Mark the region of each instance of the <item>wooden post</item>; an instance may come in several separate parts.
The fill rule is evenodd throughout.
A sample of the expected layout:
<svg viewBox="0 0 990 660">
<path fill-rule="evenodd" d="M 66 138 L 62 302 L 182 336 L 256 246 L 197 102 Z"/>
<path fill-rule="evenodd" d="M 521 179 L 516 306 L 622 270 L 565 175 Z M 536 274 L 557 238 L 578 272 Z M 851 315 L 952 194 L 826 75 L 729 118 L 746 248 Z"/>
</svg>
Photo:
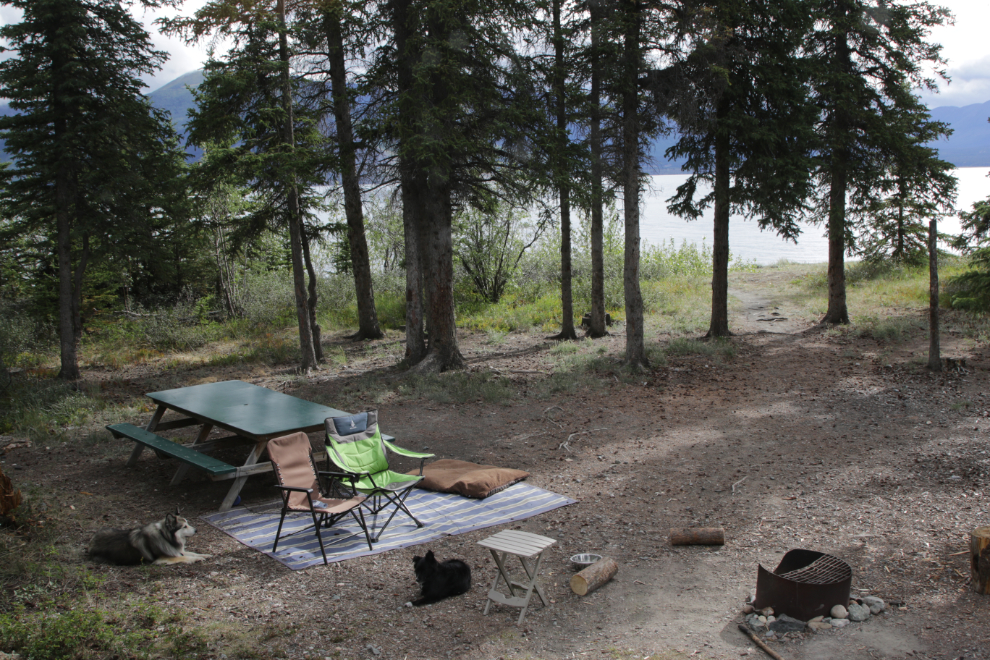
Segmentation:
<svg viewBox="0 0 990 660">
<path fill-rule="evenodd" d="M 929 302 L 930 308 L 929 328 L 930 332 L 930 346 L 928 364 L 929 368 L 936 373 L 941 371 L 939 324 L 939 289 L 937 247 L 937 222 L 933 217 L 929 223 L 929 231 L 928 246 L 929 254 L 930 288 Z"/>
<path fill-rule="evenodd" d="M 975 591 L 980 594 L 990 595 L 990 526 L 984 526 L 974 530 L 971 535 L 971 550 L 972 584 Z"/>
<path fill-rule="evenodd" d="M 724 529 L 720 527 L 712 528 L 672 528 L 670 531 L 670 539 L 671 545 L 724 545 L 725 541 L 724 534 Z"/>
<path fill-rule="evenodd" d="M 602 585 L 606 583 L 614 577 L 618 570 L 618 565 L 612 558 L 603 558 L 574 575 L 570 581 L 570 586 L 573 592 L 580 596 L 584 596 L 592 592 Z"/>
</svg>

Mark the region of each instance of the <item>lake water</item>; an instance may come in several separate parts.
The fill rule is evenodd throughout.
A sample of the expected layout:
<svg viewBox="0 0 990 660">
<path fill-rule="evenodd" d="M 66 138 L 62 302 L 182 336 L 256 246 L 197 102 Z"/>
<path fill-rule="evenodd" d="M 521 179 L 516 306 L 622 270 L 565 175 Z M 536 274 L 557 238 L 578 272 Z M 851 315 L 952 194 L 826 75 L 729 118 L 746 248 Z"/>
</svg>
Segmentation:
<svg viewBox="0 0 990 660">
<path fill-rule="evenodd" d="M 783 259 L 800 263 L 824 263 L 828 261 L 828 244 L 824 225 L 804 225 L 796 243 L 782 240 L 773 233 L 761 231 L 755 221 L 748 221 L 739 216 L 731 216 L 729 233 L 730 251 L 733 257 L 767 266 Z M 713 227 L 713 212 L 710 207 L 701 219 L 690 222 L 666 212 L 666 201 L 688 177 L 684 175 L 652 175 L 652 189 L 645 194 L 641 211 L 641 238 L 656 245 L 673 239 L 678 246 L 683 241 L 712 245 Z M 990 196 L 990 181 L 987 177 L 988 168 L 960 168 L 955 171 L 958 181 L 957 209 L 970 210 L 973 203 Z M 959 218 L 950 216 L 939 220 L 939 232 L 958 233 L 960 228 Z"/>
</svg>

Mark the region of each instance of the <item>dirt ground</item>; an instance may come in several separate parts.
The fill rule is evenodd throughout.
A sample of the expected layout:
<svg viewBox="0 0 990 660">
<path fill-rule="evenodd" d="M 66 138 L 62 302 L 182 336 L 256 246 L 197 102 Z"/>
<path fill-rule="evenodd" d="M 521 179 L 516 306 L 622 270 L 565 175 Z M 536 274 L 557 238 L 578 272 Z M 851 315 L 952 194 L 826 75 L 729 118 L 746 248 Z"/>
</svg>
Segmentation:
<svg viewBox="0 0 990 660">
<path fill-rule="evenodd" d="M 507 402 L 452 404 L 390 398 L 377 403 L 383 427 L 411 449 L 428 448 L 439 456 L 530 470 L 529 483 L 575 498 L 579 503 L 510 526 L 557 539 L 540 576 L 552 603 L 532 605 L 522 626 L 515 625 L 518 610 L 495 606 L 483 617 L 486 591 L 496 568 L 478 541 L 502 529 L 496 526 L 429 545 L 441 559 L 460 557 L 473 568 L 473 589 L 463 596 L 418 609 L 403 605 L 417 596 L 411 558 L 427 548 L 415 547 L 294 573 L 195 518 L 216 509 L 228 485 L 193 477 L 175 488 L 167 485 L 174 466 L 146 452 L 135 470 L 123 467 L 131 446 L 126 441 L 13 449 L 5 457 L 5 470 L 20 484 L 42 484 L 76 507 L 59 515 L 68 562 L 83 562 L 82 548 L 95 529 L 156 520 L 177 503 L 198 528 L 190 549 L 215 556 L 204 564 L 136 569 L 94 566 L 106 579 L 98 597 L 124 600 L 135 597 L 192 612 L 188 623 L 267 630 L 258 651 L 277 658 L 486 659 L 559 658 L 758 658 L 764 655 L 737 628 L 745 598 L 755 591 L 758 564 L 773 569 L 788 548 L 810 548 L 839 556 L 853 567 L 853 593 L 878 595 L 894 605 L 885 613 L 842 629 L 793 635 L 769 643 L 786 660 L 894 658 L 990 659 L 990 596 L 978 596 L 969 588 L 968 535 L 973 528 L 990 524 L 990 403 L 986 399 L 990 359 L 987 348 L 954 336 L 942 336 L 943 355 L 966 358 L 966 369 L 935 376 L 925 368 L 926 337 L 886 345 L 853 332 L 822 331 L 769 297 L 764 285 L 740 276 L 733 280 L 735 357 L 725 360 L 697 355 L 669 358 L 633 384 L 612 378 L 572 394 L 540 399 L 529 390 L 557 366 L 551 343 L 536 335 L 511 334 L 494 351 L 483 335 L 463 335 L 462 348 L 472 370 L 489 370 L 514 382 L 520 395 Z M 331 367 L 306 379 L 258 368 L 188 371 L 188 381 L 240 379 L 328 403 L 357 371 L 389 373 L 389 357 L 341 339 L 339 345 L 355 357 L 347 370 Z M 570 555 L 591 551 L 614 558 L 621 568 L 614 581 L 583 599 L 569 591 Z M 724 547 L 671 547 L 668 529 L 680 526 L 724 526 Z M 87 373 L 124 393 L 151 391 L 148 373 Z M 249 504 L 273 499 L 269 476 L 251 478 L 242 495 Z M 620 325 L 598 343 L 612 356 L 621 356 L 625 339 Z M 216 658 L 227 657 L 224 641 L 216 640 Z"/>
</svg>

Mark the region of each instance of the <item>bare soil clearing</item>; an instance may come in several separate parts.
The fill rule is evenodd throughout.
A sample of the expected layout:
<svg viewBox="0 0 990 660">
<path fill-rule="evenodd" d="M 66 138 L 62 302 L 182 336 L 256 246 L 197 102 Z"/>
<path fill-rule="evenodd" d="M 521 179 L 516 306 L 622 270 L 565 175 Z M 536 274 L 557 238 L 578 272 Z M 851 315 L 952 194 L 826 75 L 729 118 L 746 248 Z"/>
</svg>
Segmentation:
<svg viewBox="0 0 990 660">
<path fill-rule="evenodd" d="M 363 406 L 379 408 L 383 427 L 407 447 L 451 458 L 528 469 L 531 483 L 578 499 L 580 503 L 512 525 L 559 540 L 543 563 L 542 580 L 552 605 L 533 604 L 521 628 L 514 625 L 518 610 L 498 607 L 482 617 L 486 590 L 496 571 L 486 551 L 475 543 L 501 529 L 492 528 L 430 544 L 440 559 L 463 558 L 472 568 L 474 585 L 469 594 L 419 609 L 403 606 L 417 595 L 411 558 L 427 549 L 417 547 L 294 573 L 201 522 L 189 546 L 215 558 L 191 566 L 135 568 L 96 567 L 107 582 L 90 596 L 95 603 L 138 598 L 191 612 L 188 623 L 224 631 L 263 630 L 260 657 L 409 658 L 757 658 L 763 655 L 737 629 L 741 606 L 755 587 L 757 564 L 773 569 L 786 549 L 802 547 L 834 554 L 854 567 L 853 590 L 903 604 L 862 624 L 769 642 L 783 657 L 795 660 L 891 658 L 990 658 L 990 598 L 969 591 L 968 533 L 990 522 L 990 401 L 986 400 L 990 357 L 987 348 L 943 335 L 943 355 L 966 358 L 967 370 L 935 375 L 925 370 L 926 336 L 886 345 L 851 332 L 823 331 L 743 277 L 733 283 L 736 356 L 724 361 L 702 355 L 674 356 L 634 381 L 603 374 L 591 387 L 549 397 L 539 383 L 562 366 L 550 343 L 534 335 L 513 334 L 494 347 L 480 334 L 460 338 L 471 369 L 512 381 L 518 396 L 500 403 L 447 404 L 371 392 Z M 167 485 L 175 466 L 146 453 L 133 471 L 123 467 L 131 444 L 117 441 L 13 449 L 4 467 L 18 485 L 40 484 L 62 502 L 60 550 L 70 563 L 83 562 L 82 549 L 95 529 L 155 520 L 177 504 L 190 519 L 215 510 L 229 484 L 193 477 L 175 488 Z M 396 384 L 394 337 L 379 343 L 338 343 L 348 353 L 351 369 L 329 368 L 305 378 L 258 368 L 195 369 L 168 376 L 172 386 L 237 378 L 338 407 L 345 388 L 370 375 Z M 584 599 L 571 593 L 569 555 L 588 551 L 614 558 L 621 565 L 616 579 Z M 85 374 L 122 398 L 161 388 L 162 376 L 145 367 L 129 372 Z M 724 547 L 670 547 L 668 529 L 686 526 L 724 526 Z M 274 499 L 270 480 L 265 476 L 250 479 L 242 494 L 247 503 Z M 625 346 L 621 326 L 592 346 L 618 357 Z"/>
</svg>

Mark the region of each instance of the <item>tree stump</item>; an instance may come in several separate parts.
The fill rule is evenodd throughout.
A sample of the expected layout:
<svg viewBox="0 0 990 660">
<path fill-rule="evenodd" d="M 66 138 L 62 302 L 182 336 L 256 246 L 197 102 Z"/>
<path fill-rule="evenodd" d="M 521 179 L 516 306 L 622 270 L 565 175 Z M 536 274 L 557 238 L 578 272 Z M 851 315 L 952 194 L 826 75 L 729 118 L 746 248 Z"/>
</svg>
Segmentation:
<svg viewBox="0 0 990 660">
<path fill-rule="evenodd" d="M 973 588 L 977 593 L 986 595 L 990 594 L 990 526 L 976 528 L 971 535 L 971 546 L 970 550 L 971 558 Z"/>
<path fill-rule="evenodd" d="M 612 558 L 604 558 L 577 573 L 570 579 L 570 586 L 573 592 L 580 596 L 584 596 L 592 592 L 602 585 L 606 583 L 614 577 L 618 570 L 618 565 Z"/>
<path fill-rule="evenodd" d="M 671 545 L 724 545 L 725 541 L 724 534 L 724 528 L 718 527 L 711 528 L 672 528 L 670 531 L 670 539 Z"/>
</svg>

